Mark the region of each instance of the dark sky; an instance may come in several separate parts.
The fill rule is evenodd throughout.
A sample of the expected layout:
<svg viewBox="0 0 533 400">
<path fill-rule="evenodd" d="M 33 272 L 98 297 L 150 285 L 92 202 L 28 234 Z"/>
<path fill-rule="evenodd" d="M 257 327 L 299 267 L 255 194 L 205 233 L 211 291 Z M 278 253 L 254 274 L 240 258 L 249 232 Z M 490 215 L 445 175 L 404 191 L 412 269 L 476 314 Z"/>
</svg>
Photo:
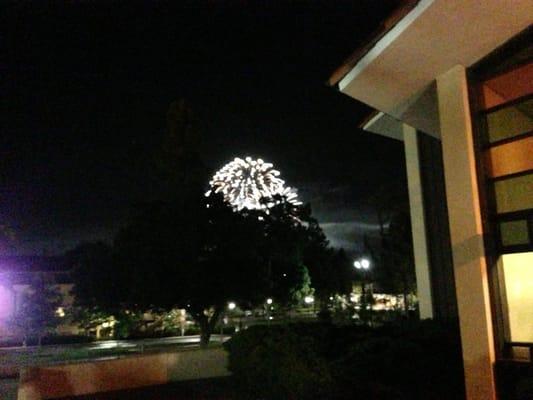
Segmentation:
<svg viewBox="0 0 533 400">
<path fill-rule="evenodd" d="M 307 2 L 183 1 L 176 2 L 88 1 L 11 3 L 2 5 L 0 27 L 2 34 L 1 67 L 2 116 L 0 150 L 0 224 L 9 226 L 16 233 L 16 242 L 0 245 L 0 252 L 7 253 L 58 253 L 82 240 L 110 238 L 134 204 L 157 197 L 157 186 L 147 167 L 165 132 L 165 116 L 169 103 L 176 99 L 187 98 L 201 124 L 203 159 L 212 172 L 236 156 L 259 156 L 274 163 L 288 184 L 299 189 L 300 198 L 310 203 L 333 244 L 355 249 L 363 232 L 372 232 L 375 219 L 366 198 L 381 185 L 392 185 L 406 197 L 402 143 L 360 131 L 357 126 L 370 109 L 324 85 L 330 74 L 378 25 L 399 1 L 354 0 L 350 1 Z"/>
</svg>

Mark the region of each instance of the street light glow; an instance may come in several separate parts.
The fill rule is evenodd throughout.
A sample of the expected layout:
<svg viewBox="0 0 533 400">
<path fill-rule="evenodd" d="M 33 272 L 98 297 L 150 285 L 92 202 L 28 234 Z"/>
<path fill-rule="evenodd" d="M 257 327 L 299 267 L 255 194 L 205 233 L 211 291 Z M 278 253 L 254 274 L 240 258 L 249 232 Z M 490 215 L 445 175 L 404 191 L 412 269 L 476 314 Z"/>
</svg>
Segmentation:
<svg viewBox="0 0 533 400">
<path fill-rule="evenodd" d="M 273 303 L 273 299 L 272 298 L 268 298 L 266 301 L 267 304 L 270 305 Z"/>
<path fill-rule="evenodd" d="M 370 262 L 368 259 L 364 258 L 359 260 L 354 261 L 354 267 L 357 269 L 361 269 L 368 270 L 370 267 Z"/>
<path fill-rule="evenodd" d="M 314 297 L 312 296 L 305 296 L 304 301 L 307 304 L 312 304 L 314 301 Z"/>
<path fill-rule="evenodd" d="M 236 308 L 236 304 L 233 302 L 229 302 L 228 305 L 228 309 L 230 310 L 234 310 Z"/>
</svg>

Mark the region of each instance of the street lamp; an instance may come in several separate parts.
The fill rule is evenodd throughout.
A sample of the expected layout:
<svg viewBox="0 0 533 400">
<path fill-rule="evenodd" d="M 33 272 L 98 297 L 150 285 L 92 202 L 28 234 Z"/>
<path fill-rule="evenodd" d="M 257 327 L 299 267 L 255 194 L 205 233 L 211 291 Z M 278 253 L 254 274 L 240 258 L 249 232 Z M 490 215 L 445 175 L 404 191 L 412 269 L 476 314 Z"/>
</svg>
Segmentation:
<svg viewBox="0 0 533 400">
<path fill-rule="evenodd" d="M 367 309 L 366 298 L 366 283 L 367 273 L 370 268 L 370 261 L 366 258 L 362 258 L 354 261 L 354 267 L 358 270 L 362 272 L 361 293 L 361 307 L 363 311 Z"/>
<path fill-rule="evenodd" d="M 228 309 L 230 310 L 234 310 L 236 307 L 236 303 L 232 302 L 229 302 L 228 305 Z"/>
<path fill-rule="evenodd" d="M 265 310 L 265 315 L 268 323 L 270 326 L 270 321 L 273 319 L 270 313 L 271 308 L 272 310 L 273 299 L 271 298 L 267 298 L 266 301 L 266 305 L 264 306 Z"/>
<path fill-rule="evenodd" d="M 354 267 L 359 270 L 368 270 L 370 267 L 370 262 L 368 259 L 364 258 L 363 258 L 362 259 L 354 261 Z"/>
</svg>

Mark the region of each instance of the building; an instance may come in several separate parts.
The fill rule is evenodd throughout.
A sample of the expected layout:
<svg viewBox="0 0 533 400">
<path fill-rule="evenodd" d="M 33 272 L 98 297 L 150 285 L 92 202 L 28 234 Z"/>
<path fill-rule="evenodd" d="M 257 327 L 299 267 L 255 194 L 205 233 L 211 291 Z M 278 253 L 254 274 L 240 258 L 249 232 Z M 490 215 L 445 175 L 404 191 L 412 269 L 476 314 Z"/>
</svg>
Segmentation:
<svg viewBox="0 0 533 400">
<path fill-rule="evenodd" d="M 533 64 L 533 2 L 525 0 L 504 1 L 500 0 L 422 0 L 403 2 L 399 9 L 382 24 L 381 30 L 334 72 L 328 83 L 343 93 L 368 105 L 376 110 L 364 124 L 364 130 L 402 140 L 405 147 L 420 313 L 422 318 L 458 319 L 461 335 L 467 398 L 481 400 L 531 398 L 533 391 Z"/>
<path fill-rule="evenodd" d="M 31 289 L 31 285 L 37 274 L 41 278 L 55 286 L 61 295 L 62 302 L 57 311 L 58 317 L 65 317 L 65 311 L 72 306 L 74 299 L 71 293 L 72 285 L 69 267 L 63 257 L 31 256 L 12 256 L 10 257 L 0 257 L 0 339 L 10 342 L 17 339 L 20 335 L 10 322 L 12 318 L 16 316 L 18 308 L 23 301 L 25 295 Z M 74 334 L 78 332 L 78 328 L 65 320 L 65 323 L 60 324 L 55 331 L 59 334 Z"/>
</svg>

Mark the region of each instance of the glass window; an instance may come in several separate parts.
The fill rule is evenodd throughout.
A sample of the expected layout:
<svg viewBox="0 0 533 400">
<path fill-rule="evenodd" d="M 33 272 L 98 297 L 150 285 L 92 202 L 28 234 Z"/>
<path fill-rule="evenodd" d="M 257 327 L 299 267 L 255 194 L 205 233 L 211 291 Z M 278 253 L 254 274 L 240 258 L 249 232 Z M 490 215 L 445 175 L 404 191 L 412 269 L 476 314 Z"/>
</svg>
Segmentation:
<svg viewBox="0 0 533 400">
<path fill-rule="evenodd" d="M 486 164 L 487 162 L 487 172 L 492 177 L 502 177 L 508 175 L 526 172 L 533 171 L 533 136 L 529 136 L 511 142 L 494 146 L 487 151 Z"/>
<path fill-rule="evenodd" d="M 503 246 L 508 246 L 524 244 L 529 244 L 529 237 L 527 220 L 517 220 L 515 221 L 508 221 L 500 223 L 500 229 L 501 241 Z"/>
<path fill-rule="evenodd" d="M 484 109 L 495 107 L 501 104 L 507 103 L 527 95 L 533 92 L 533 63 L 529 63 L 517 67 L 505 73 L 496 76 L 483 82 L 482 88 L 482 98 L 483 102 L 482 107 Z"/>
<path fill-rule="evenodd" d="M 490 142 L 492 142 L 508 138 L 529 132 L 533 130 L 533 98 L 524 102 L 510 105 L 496 111 L 487 114 L 487 128 Z"/>
<path fill-rule="evenodd" d="M 533 174 L 529 174 L 494 182 L 495 187 L 497 210 L 498 213 L 503 213 L 529 209 L 533 208 Z"/>
<path fill-rule="evenodd" d="M 508 311 L 508 339 L 514 342 L 533 342 L 533 252 L 527 252 L 523 253 L 505 254 L 501 258 L 505 284 L 505 295 Z"/>
</svg>

